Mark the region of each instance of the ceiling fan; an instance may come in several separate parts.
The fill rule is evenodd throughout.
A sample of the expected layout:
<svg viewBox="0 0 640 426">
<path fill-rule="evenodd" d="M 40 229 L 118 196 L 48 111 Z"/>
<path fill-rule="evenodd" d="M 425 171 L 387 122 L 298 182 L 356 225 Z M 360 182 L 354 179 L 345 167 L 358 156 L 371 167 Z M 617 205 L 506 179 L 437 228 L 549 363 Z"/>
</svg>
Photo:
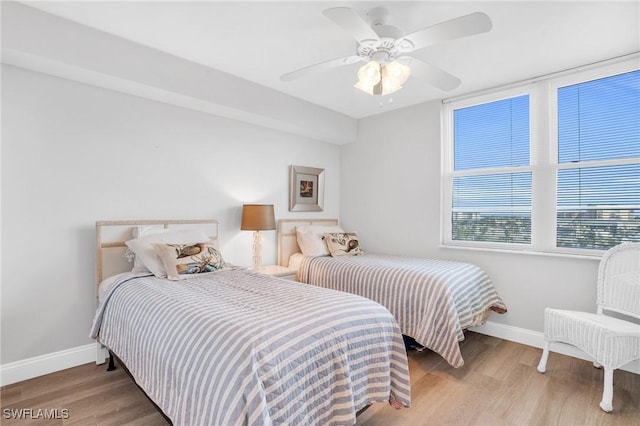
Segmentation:
<svg viewBox="0 0 640 426">
<path fill-rule="evenodd" d="M 299 69 L 281 76 L 281 81 L 291 81 L 313 73 L 360 62 L 367 62 L 358 70 L 358 81 L 354 87 L 372 95 L 385 95 L 398 91 L 411 74 L 421 78 L 438 88 L 445 91 L 453 90 L 460 85 L 461 80 L 434 65 L 423 62 L 407 54 L 437 43 L 487 32 L 492 28 L 491 20 L 485 13 L 477 12 L 433 25 L 404 36 L 397 27 L 387 24 L 389 13 L 385 8 L 377 7 L 369 11 L 370 25 L 350 7 L 334 7 L 323 11 L 324 15 L 353 36 L 359 44 L 354 55 L 330 60 Z"/>
</svg>

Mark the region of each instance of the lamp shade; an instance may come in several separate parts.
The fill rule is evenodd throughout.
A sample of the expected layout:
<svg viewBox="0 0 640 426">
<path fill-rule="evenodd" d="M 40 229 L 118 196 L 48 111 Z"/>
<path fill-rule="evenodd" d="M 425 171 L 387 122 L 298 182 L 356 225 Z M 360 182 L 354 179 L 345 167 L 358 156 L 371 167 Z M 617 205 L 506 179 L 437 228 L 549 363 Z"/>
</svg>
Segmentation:
<svg viewBox="0 0 640 426">
<path fill-rule="evenodd" d="M 274 209 L 273 205 L 251 204 L 244 204 L 243 207 L 241 225 L 241 230 L 251 230 L 255 231 L 262 230 L 275 230 L 275 226 Z"/>
<path fill-rule="evenodd" d="M 408 66 L 396 61 L 392 61 L 384 66 L 383 76 L 393 80 L 399 87 L 406 82 L 410 75 L 411 70 Z"/>
</svg>

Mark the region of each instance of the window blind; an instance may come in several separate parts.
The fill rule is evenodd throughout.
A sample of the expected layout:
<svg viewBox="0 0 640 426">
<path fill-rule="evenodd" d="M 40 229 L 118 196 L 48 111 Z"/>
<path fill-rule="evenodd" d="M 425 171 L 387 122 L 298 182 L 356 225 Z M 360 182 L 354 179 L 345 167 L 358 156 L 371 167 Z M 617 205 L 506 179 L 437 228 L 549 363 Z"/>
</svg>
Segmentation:
<svg viewBox="0 0 640 426">
<path fill-rule="evenodd" d="M 529 94 L 453 110 L 453 142 L 452 211 L 452 240 L 516 243 L 528 244 L 531 240 L 531 171 L 521 169 L 530 165 Z"/>
<path fill-rule="evenodd" d="M 530 160 L 529 149 L 529 95 L 523 95 L 518 97 L 506 99 L 454 110 L 454 171 L 528 165 Z"/>
<path fill-rule="evenodd" d="M 567 247 L 593 249 L 606 249 L 625 241 L 640 241 L 640 71 L 634 71 L 563 87 L 557 89 L 558 123 L 557 221 L 556 240 L 557 247 Z"/>
</svg>

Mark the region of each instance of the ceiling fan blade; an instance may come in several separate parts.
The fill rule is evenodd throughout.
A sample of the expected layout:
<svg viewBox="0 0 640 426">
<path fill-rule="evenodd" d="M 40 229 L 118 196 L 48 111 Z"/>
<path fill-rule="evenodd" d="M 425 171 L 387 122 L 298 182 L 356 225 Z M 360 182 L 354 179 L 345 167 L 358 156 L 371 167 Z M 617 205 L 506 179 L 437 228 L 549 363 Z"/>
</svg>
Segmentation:
<svg viewBox="0 0 640 426">
<path fill-rule="evenodd" d="M 281 76 L 279 80 L 286 82 L 298 79 L 312 73 L 355 63 L 359 62 L 364 59 L 359 56 L 349 56 L 335 59 L 323 62 L 299 69 Z"/>
<path fill-rule="evenodd" d="M 411 57 L 402 57 L 398 60 L 410 66 L 411 70 L 411 75 L 425 80 L 431 85 L 444 91 L 449 91 L 458 87 L 461 83 L 460 79 L 452 75 L 433 65 L 421 61 Z"/>
<path fill-rule="evenodd" d="M 373 30 L 369 24 L 365 21 L 352 9 L 348 7 L 336 7 L 334 8 L 330 8 L 323 11 L 324 15 L 353 36 L 359 43 L 363 43 L 365 41 L 379 41 L 379 37 Z"/>
<path fill-rule="evenodd" d="M 408 52 L 426 47 L 437 43 L 482 33 L 489 31 L 492 27 L 491 19 L 485 14 L 480 12 L 474 13 L 433 25 L 400 38 L 396 42 L 396 46 L 400 47 L 404 45 L 403 51 Z"/>
</svg>

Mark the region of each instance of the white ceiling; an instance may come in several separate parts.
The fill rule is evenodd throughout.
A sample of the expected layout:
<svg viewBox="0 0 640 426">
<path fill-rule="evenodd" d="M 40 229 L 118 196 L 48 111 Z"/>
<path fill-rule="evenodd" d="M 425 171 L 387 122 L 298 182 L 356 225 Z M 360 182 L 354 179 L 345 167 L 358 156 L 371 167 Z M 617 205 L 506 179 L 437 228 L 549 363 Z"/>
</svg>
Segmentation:
<svg viewBox="0 0 640 426">
<path fill-rule="evenodd" d="M 634 52 L 640 50 L 640 5 L 639 1 L 497 2 L 461 1 L 449 2 L 307 2 L 225 2 L 209 1 L 187 2 L 120 2 L 72 1 L 68 2 L 22 2 L 38 9 L 242 78 L 355 118 L 360 118 L 435 99 L 445 98 L 530 78 Z M 350 6 L 363 16 L 374 6 L 383 6 L 390 10 L 390 24 L 397 26 L 406 34 L 440 22 L 478 11 L 486 13 L 494 24 L 490 32 L 429 47 L 413 53 L 415 57 L 438 66 L 462 79 L 461 87 L 447 93 L 434 88 L 414 77 L 408 80 L 401 91 L 387 97 L 374 97 L 353 89 L 359 64 L 349 65 L 291 82 L 280 82 L 280 75 L 318 62 L 355 54 L 356 42 L 352 37 L 321 14 L 324 9 L 337 6 Z"/>
</svg>

